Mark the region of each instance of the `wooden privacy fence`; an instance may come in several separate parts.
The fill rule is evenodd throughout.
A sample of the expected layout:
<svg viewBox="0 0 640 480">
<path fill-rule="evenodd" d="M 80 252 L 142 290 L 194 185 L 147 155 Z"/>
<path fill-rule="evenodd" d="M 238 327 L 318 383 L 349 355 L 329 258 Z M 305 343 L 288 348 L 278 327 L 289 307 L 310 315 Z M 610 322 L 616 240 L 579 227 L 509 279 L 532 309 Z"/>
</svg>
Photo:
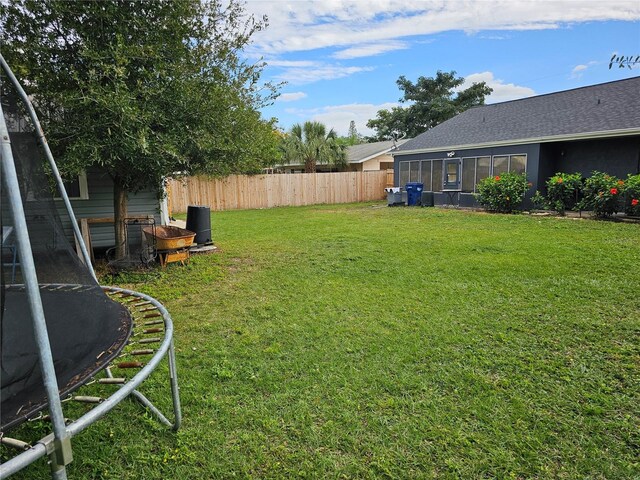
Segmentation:
<svg viewBox="0 0 640 480">
<path fill-rule="evenodd" d="M 220 210 L 266 208 L 281 206 L 292 206 L 360 202 L 385 199 L 384 189 L 388 182 L 388 171 L 367 171 L 365 172 L 348 172 L 301 174 L 276 174 L 249 176 L 234 175 L 221 179 L 213 179 L 205 177 L 189 177 L 181 179 L 170 179 L 167 186 L 169 198 L 169 209 L 171 213 L 184 213 L 189 205 L 199 205 L 208 206 L 212 211 Z"/>
</svg>

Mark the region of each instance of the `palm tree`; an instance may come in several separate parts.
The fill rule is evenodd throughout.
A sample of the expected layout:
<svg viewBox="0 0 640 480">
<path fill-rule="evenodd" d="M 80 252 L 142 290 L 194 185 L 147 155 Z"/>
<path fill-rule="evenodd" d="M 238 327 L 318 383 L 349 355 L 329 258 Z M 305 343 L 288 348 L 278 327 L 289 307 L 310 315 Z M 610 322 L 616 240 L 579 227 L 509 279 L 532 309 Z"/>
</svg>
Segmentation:
<svg viewBox="0 0 640 480">
<path fill-rule="evenodd" d="M 338 145 L 336 132 L 332 129 L 327 133 L 325 125 L 319 122 L 306 121 L 303 125 L 299 124 L 293 125 L 290 131 L 287 135 L 283 143 L 283 154 L 285 162 L 304 162 L 306 173 L 316 173 L 316 164 L 326 164 L 333 165 L 340 168 L 347 166 L 347 156 L 344 146 Z"/>
</svg>

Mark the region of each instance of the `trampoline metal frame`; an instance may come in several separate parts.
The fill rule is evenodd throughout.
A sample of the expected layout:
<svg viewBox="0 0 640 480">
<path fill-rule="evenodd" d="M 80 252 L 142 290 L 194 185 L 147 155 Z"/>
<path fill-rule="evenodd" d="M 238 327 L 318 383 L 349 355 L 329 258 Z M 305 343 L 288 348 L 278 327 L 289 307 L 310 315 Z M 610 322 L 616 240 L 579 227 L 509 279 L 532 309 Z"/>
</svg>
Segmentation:
<svg viewBox="0 0 640 480">
<path fill-rule="evenodd" d="M 70 438 L 78 434 L 102 417 L 128 396 L 131 395 L 142 404 L 163 423 L 174 430 L 178 430 L 181 424 L 181 410 L 176 370 L 175 351 L 172 337 L 173 333 L 173 325 L 169 313 L 162 304 L 152 297 L 135 291 L 115 287 L 103 286 L 104 291 L 134 296 L 151 303 L 162 315 L 165 327 L 165 337 L 155 354 L 144 367 L 113 394 L 84 415 L 66 426 L 66 434 Z M 168 359 L 170 382 L 174 414 L 173 424 L 136 388 L 145 381 L 166 355 Z M 18 471 L 42 457 L 53 453 L 55 439 L 55 433 L 43 438 L 29 449 L 6 462 L 0 465 L 0 478 L 4 478 Z M 53 284 L 48 286 L 54 287 L 70 285 Z M 67 478 L 65 477 L 52 477 L 56 478 Z"/>
<path fill-rule="evenodd" d="M 9 135 L 0 104 L 0 159 L 3 171 L 2 180 L 5 186 L 13 220 L 24 285 L 27 295 L 38 350 L 44 385 L 48 400 L 48 408 L 54 430 L 28 449 L 0 465 L 0 479 L 5 478 L 45 456 L 49 456 L 51 468 L 51 478 L 61 480 L 67 479 L 66 466 L 73 460 L 71 438 L 98 420 L 127 397 L 131 395 L 144 405 L 163 423 L 177 430 L 181 423 L 181 412 L 173 340 L 173 324 L 169 314 L 162 304 L 151 297 L 134 291 L 112 287 L 102 287 L 105 291 L 136 296 L 154 305 L 161 314 L 164 322 L 165 335 L 161 345 L 149 362 L 130 380 L 103 402 L 72 423 L 66 425 L 62 408 L 45 319 L 26 221 Z M 81 248 L 85 264 L 95 280 L 95 275 L 81 234 L 62 180 L 31 102 L 2 56 L 0 54 L 0 65 L 17 90 L 28 109 L 37 132 L 38 139 L 43 148 L 70 218 L 75 236 Z M 173 424 L 136 388 L 154 371 L 166 354 L 168 356 L 169 372 L 174 414 Z"/>
</svg>

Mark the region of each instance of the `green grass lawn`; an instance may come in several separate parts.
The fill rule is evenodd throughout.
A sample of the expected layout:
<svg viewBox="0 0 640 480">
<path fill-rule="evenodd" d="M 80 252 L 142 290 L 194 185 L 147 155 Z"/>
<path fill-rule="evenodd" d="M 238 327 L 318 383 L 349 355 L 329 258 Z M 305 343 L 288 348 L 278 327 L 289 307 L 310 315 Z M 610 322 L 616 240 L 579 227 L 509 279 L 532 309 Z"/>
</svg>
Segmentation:
<svg viewBox="0 0 640 480">
<path fill-rule="evenodd" d="M 525 216 L 492 215 L 441 209 L 397 208 L 362 204 L 213 213 L 213 237 L 220 250 L 217 254 L 193 257 L 190 266 L 170 265 L 166 272 L 154 272 L 127 286 L 152 295 L 164 303 L 173 316 L 185 426 L 178 433 L 168 432 L 131 400 L 73 440 L 75 461 L 68 468 L 70 479 L 345 478 L 548 478 L 631 479 L 640 477 L 640 225 Z M 168 411 L 171 397 L 162 395 L 164 378 L 157 374 L 141 389 Z M 48 469 L 41 461 L 15 478 L 46 478 Z"/>
</svg>

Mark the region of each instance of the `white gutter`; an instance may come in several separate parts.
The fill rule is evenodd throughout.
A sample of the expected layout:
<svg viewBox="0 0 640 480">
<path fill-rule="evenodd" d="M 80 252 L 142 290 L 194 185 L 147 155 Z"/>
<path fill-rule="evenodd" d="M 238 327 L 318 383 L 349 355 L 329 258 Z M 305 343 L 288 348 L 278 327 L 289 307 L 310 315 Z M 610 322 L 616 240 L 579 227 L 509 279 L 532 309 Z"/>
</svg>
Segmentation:
<svg viewBox="0 0 640 480">
<path fill-rule="evenodd" d="M 403 151 L 392 153 L 392 156 L 422 153 L 430 153 L 448 150 L 465 150 L 475 148 L 485 148 L 527 144 L 544 143 L 593 139 L 611 138 L 635 135 L 640 135 L 640 128 L 631 128 L 627 129 L 623 129 L 604 131 L 579 133 L 566 135 L 546 136 L 521 139 L 515 139 L 473 144 L 449 145 L 432 148 L 427 148 Z"/>
</svg>

